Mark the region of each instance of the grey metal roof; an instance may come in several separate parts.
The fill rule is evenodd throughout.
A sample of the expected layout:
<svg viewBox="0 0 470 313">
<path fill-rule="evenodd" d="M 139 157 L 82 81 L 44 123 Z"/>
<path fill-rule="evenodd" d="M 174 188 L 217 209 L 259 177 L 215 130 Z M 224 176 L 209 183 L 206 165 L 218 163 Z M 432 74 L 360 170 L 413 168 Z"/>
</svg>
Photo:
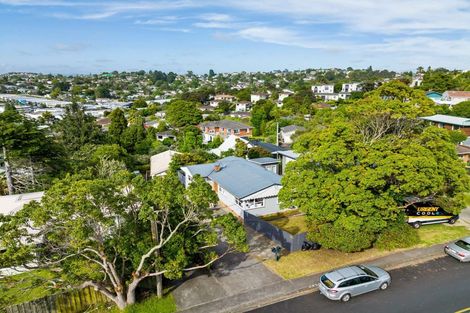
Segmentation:
<svg viewBox="0 0 470 313">
<path fill-rule="evenodd" d="M 192 175 L 200 174 L 203 177 L 207 177 L 217 183 L 231 194 L 238 198 L 242 198 L 267 188 L 274 185 L 281 185 L 281 176 L 269 171 L 258 165 L 242 158 L 230 156 L 213 163 L 189 166 L 186 167 Z M 220 170 L 216 172 L 215 167 L 220 165 Z"/>
<path fill-rule="evenodd" d="M 302 130 L 301 131 L 305 130 L 305 128 L 300 126 L 294 125 L 291 125 L 283 127 L 281 129 L 282 132 L 294 132 L 298 130 Z"/>
<path fill-rule="evenodd" d="M 252 127 L 242 123 L 234 121 L 226 120 L 223 120 L 219 121 L 211 121 L 205 122 L 200 124 L 200 127 L 217 127 L 231 129 L 251 129 Z"/>
<path fill-rule="evenodd" d="M 255 163 L 264 165 L 265 164 L 272 164 L 280 162 L 276 159 L 268 157 L 260 157 L 262 158 L 258 158 L 250 159 L 248 160 Z"/>
<path fill-rule="evenodd" d="M 258 140 L 252 140 L 248 137 L 240 137 L 243 139 L 247 141 L 250 145 L 262 148 L 266 150 L 271 153 L 281 150 L 285 150 L 285 148 L 269 143 Z"/>
<path fill-rule="evenodd" d="M 425 117 L 421 117 L 421 119 L 434 122 L 453 125 L 464 126 L 470 126 L 470 119 L 468 118 L 459 117 L 446 115 L 438 114 L 434 115 Z"/>
<path fill-rule="evenodd" d="M 280 150 L 276 151 L 276 154 L 279 154 L 290 158 L 295 160 L 301 155 L 291 150 L 287 150 L 285 151 Z"/>
</svg>

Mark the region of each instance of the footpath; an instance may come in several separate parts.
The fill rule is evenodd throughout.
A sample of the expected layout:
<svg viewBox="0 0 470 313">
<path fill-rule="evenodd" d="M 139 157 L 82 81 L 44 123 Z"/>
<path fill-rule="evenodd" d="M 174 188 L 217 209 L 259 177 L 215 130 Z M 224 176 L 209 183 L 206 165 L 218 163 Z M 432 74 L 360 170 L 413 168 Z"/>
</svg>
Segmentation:
<svg viewBox="0 0 470 313">
<path fill-rule="evenodd" d="M 212 313 L 243 312 L 294 297 L 316 291 L 318 286 L 318 282 L 321 274 L 312 275 L 290 280 L 280 280 L 243 292 L 209 302 L 200 304 L 180 311 L 182 313 Z M 443 244 L 439 244 L 430 247 L 398 252 L 387 256 L 364 262 L 364 264 L 375 265 L 388 270 L 414 265 L 422 263 L 445 256 L 443 249 Z M 250 276 L 245 278 L 250 281 Z"/>
</svg>

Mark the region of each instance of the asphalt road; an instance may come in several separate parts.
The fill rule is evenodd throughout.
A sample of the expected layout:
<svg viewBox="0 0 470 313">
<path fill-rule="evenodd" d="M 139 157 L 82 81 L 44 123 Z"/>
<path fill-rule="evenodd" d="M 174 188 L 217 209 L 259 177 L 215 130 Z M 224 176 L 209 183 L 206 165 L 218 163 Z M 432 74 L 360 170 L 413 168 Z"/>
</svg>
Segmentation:
<svg viewBox="0 0 470 313">
<path fill-rule="evenodd" d="M 250 311 L 254 313 L 279 313 L 283 312 L 296 313 L 342 313 L 346 312 L 351 313 L 425 313 L 470 312 L 470 263 L 462 263 L 450 257 L 445 257 L 427 263 L 391 271 L 392 283 L 386 291 L 377 291 L 355 297 L 345 303 L 330 300 L 316 292 Z"/>
</svg>

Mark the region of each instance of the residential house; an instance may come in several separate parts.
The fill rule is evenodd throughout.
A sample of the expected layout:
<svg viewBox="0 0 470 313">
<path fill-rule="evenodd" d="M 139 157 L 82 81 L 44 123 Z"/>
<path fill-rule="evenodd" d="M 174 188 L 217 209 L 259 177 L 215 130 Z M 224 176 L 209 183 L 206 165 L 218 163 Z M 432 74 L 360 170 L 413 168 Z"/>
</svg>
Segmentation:
<svg viewBox="0 0 470 313">
<path fill-rule="evenodd" d="M 420 119 L 431 122 L 433 124 L 441 128 L 445 128 L 451 130 L 461 130 L 465 135 L 470 136 L 470 119 L 468 118 L 459 117 L 437 114 L 432 116 L 422 117 Z"/>
<path fill-rule="evenodd" d="M 187 188 L 195 175 L 200 175 L 209 183 L 217 194 L 222 206 L 231 210 L 241 218 L 244 218 L 245 211 L 257 216 L 279 212 L 278 194 L 281 188 L 281 177 L 278 175 L 256 164 L 245 159 L 231 156 L 209 164 L 204 164 L 182 167 L 180 173 L 180 179 Z"/>
<path fill-rule="evenodd" d="M 470 147 L 468 146 L 462 145 L 458 145 L 456 149 L 459 157 L 466 165 L 470 165 Z"/>
<path fill-rule="evenodd" d="M 96 122 L 103 130 L 107 131 L 111 123 L 111 119 L 104 117 L 103 118 L 97 119 Z"/>
<path fill-rule="evenodd" d="M 280 162 L 279 175 L 284 175 L 287 164 L 291 162 L 296 160 L 300 155 L 292 150 L 280 150 L 272 154 L 275 154 L 277 158 Z"/>
<path fill-rule="evenodd" d="M 254 93 L 256 94 L 251 94 L 250 99 L 251 103 L 253 103 L 253 104 L 261 100 L 265 100 L 268 99 L 269 95 L 265 93 Z"/>
<path fill-rule="evenodd" d="M 164 132 L 160 132 L 156 133 L 156 138 L 158 141 L 162 141 L 169 138 L 169 139 L 176 140 L 176 135 L 171 131 L 162 131 Z"/>
<path fill-rule="evenodd" d="M 283 100 L 294 94 L 295 93 L 289 90 L 285 90 L 281 92 L 278 97 L 278 101 L 282 103 Z"/>
<path fill-rule="evenodd" d="M 249 161 L 254 163 L 266 169 L 267 170 L 277 174 L 278 172 L 279 160 L 269 157 L 261 157 L 263 158 L 259 158 L 249 159 Z"/>
<path fill-rule="evenodd" d="M 213 107 L 218 107 L 220 102 L 226 101 L 228 102 L 232 102 L 234 101 L 236 97 L 231 95 L 223 94 L 218 94 L 216 95 L 215 95 L 213 100 L 209 101 L 209 105 Z"/>
<path fill-rule="evenodd" d="M 150 162 L 150 173 L 151 177 L 157 176 L 161 176 L 166 175 L 166 173 L 169 168 L 169 166 L 174 155 L 178 154 L 180 153 L 172 150 L 168 150 L 152 156 L 151 155 Z"/>
<path fill-rule="evenodd" d="M 306 129 L 305 128 L 300 126 L 294 125 L 290 125 L 288 126 L 282 127 L 280 130 L 280 134 L 282 143 L 287 144 L 291 144 L 293 143 L 292 136 L 298 131 L 303 131 Z"/>
<path fill-rule="evenodd" d="M 346 83 L 342 84 L 342 88 L 341 93 L 348 93 L 362 91 L 362 88 L 361 83 L 353 82 L 355 83 Z"/>
<path fill-rule="evenodd" d="M 245 112 L 250 111 L 252 107 L 252 103 L 248 101 L 241 101 L 237 103 L 236 102 L 235 111 L 238 112 Z"/>
<path fill-rule="evenodd" d="M 251 117 L 251 112 L 231 112 L 227 115 L 233 118 L 248 119 Z"/>
<path fill-rule="evenodd" d="M 202 123 L 198 126 L 203 133 L 203 139 L 204 143 L 208 143 L 218 136 L 223 139 L 227 138 L 231 135 L 244 136 L 252 136 L 252 127 L 239 122 L 232 121 L 228 120 L 222 120 L 220 121 L 210 121 Z"/>
<path fill-rule="evenodd" d="M 461 102 L 470 100 L 470 91 L 447 91 L 443 93 L 442 97 L 442 101 L 447 104 L 454 105 Z"/>
<path fill-rule="evenodd" d="M 334 93 L 334 85 L 313 85 L 311 88 L 313 93 L 316 94 L 330 94 Z"/>
</svg>

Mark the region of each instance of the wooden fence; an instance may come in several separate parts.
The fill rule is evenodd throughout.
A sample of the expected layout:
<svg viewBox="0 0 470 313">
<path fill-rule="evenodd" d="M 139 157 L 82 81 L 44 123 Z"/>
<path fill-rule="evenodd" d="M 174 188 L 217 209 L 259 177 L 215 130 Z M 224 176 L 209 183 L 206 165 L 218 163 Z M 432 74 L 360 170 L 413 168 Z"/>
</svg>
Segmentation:
<svg viewBox="0 0 470 313">
<path fill-rule="evenodd" d="M 11 306 L 6 308 L 6 313 L 77 313 L 84 312 L 89 310 L 98 304 L 105 304 L 110 300 L 100 293 L 89 287 L 86 288 L 47 296 L 33 301 Z"/>
</svg>

